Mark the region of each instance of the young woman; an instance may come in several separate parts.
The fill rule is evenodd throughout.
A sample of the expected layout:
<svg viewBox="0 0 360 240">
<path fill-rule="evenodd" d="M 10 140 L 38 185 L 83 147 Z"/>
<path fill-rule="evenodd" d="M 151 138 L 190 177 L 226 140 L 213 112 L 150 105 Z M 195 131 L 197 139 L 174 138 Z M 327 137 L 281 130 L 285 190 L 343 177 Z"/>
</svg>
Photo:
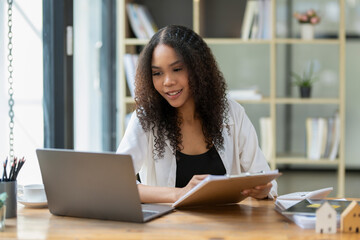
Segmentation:
<svg viewBox="0 0 360 240">
<path fill-rule="evenodd" d="M 139 173 L 141 183 L 137 184 L 142 202 L 174 202 L 206 177 L 207 174 L 239 174 L 243 172 L 256 172 L 270 170 L 266 160 L 258 145 L 256 133 L 242 106 L 226 97 L 226 84 L 222 74 L 219 69 L 210 49 L 200 36 L 186 27 L 172 25 L 161 29 L 152 38 L 141 52 L 136 73 L 135 92 L 136 111 L 132 115 L 124 136 L 116 153 L 128 154 L 132 156 L 136 173 Z M 276 196 L 276 181 L 264 185 L 242 191 L 244 195 L 259 199 Z"/>
</svg>

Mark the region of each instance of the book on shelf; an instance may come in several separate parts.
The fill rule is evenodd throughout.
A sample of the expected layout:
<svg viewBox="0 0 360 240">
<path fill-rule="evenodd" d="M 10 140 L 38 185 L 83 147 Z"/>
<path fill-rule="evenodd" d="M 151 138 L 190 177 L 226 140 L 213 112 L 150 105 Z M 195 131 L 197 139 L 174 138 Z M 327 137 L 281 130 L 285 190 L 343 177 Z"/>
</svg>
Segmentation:
<svg viewBox="0 0 360 240">
<path fill-rule="evenodd" d="M 133 98 L 135 97 L 135 81 L 136 67 L 138 59 L 138 54 L 125 54 L 124 57 L 124 66 L 126 79 L 127 83 L 130 93 Z"/>
<path fill-rule="evenodd" d="M 324 132 L 324 119 L 322 118 L 307 118 L 306 122 L 307 130 L 307 158 L 313 160 L 317 160 L 321 158 L 321 150 L 323 137 L 322 136 Z"/>
<path fill-rule="evenodd" d="M 259 31 L 261 35 L 260 36 L 261 39 L 269 39 L 271 38 L 272 26 L 272 17 L 271 4 L 271 0 L 261 0 L 260 3 L 261 4 L 260 9 L 260 21 L 261 25 L 260 26 Z"/>
<path fill-rule="evenodd" d="M 147 34 L 145 29 L 141 22 L 134 6 L 134 4 L 128 3 L 127 5 L 126 3 L 126 8 L 131 28 L 133 31 L 136 37 L 140 39 L 147 39 Z"/>
<path fill-rule="evenodd" d="M 332 135 L 333 134 L 330 148 L 329 157 L 330 160 L 334 160 L 337 157 L 340 143 L 340 117 L 338 111 L 335 115 L 334 120 L 332 131 Z"/>
<path fill-rule="evenodd" d="M 257 1 L 249 0 L 248 0 L 245 9 L 245 11 L 243 23 L 241 29 L 241 38 L 244 40 L 248 40 L 249 38 L 250 33 L 252 25 L 251 27 L 251 23 L 252 24 L 256 9 L 255 11 L 255 9 L 257 6 Z"/>
<path fill-rule="evenodd" d="M 148 39 L 152 37 L 157 31 L 158 29 L 148 9 L 145 5 L 133 3 L 126 3 L 126 8 L 130 25 L 136 37 L 140 39 Z"/>
<path fill-rule="evenodd" d="M 270 117 L 262 117 L 259 119 L 260 125 L 260 147 L 265 157 L 268 162 L 271 160 L 273 152 L 273 135 L 272 122 Z"/>
<path fill-rule="evenodd" d="M 135 8 L 139 16 L 140 20 L 144 27 L 146 31 L 148 39 L 149 38 L 151 38 L 158 30 L 158 28 L 153 19 L 147 7 L 143 5 L 137 4 L 136 3 Z"/>
<path fill-rule="evenodd" d="M 318 160 L 321 158 L 326 158 L 331 160 L 335 159 L 338 153 L 340 138 L 340 121 L 337 113 L 336 117 L 326 118 L 306 118 L 306 154 L 308 159 L 314 160 Z"/>
<path fill-rule="evenodd" d="M 260 22 L 259 21 L 259 2 L 261 1 L 256 1 L 256 2 L 255 6 L 253 10 L 253 14 L 251 24 L 249 36 L 250 39 L 256 39 L 258 38 L 259 26 Z"/>
<path fill-rule="evenodd" d="M 328 118 L 327 121 L 327 132 L 326 143 L 324 153 L 324 157 L 326 157 L 330 156 L 330 152 L 332 143 L 332 140 L 334 136 L 334 118 Z"/>
<path fill-rule="evenodd" d="M 270 0 L 247 0 L 246 6 L 243 20 L 241 30 L 241 37 L 243 40 L 254 39 L 269 39 L 271 32 L 271 4 Z"/>
</svg>

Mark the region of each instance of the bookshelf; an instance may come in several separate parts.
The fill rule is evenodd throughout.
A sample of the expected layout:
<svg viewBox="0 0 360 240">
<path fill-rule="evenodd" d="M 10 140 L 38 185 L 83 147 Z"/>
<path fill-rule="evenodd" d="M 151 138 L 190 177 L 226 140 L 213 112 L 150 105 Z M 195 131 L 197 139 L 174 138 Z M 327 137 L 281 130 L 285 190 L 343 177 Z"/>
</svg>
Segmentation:
<svg viewBox="0 0 360 240">
<path fill-rule="evenodd" d="M 209 20 L 208 11 L 213 15 L 213 9 L 223 8 L 217 12 L 225 11 L 229 14 L 218 24 L 224 24 L 228 21 L 232 23 L 231 18 L 237 17 L 236 12 L 242 1 L 234 0 L 186 0 L 182 1 L 168 0 L 154 0 L 150 1 L 142 0 L 120 0 L 117 7 L 118 17 L 118 41 L 117 56 L 120 72 L 118 79 L 118 120 L 120 124 L 118 136 L 120 140 L 125 130 L 124 120 L 127 113 L 131 112 L 134 107 L 134 102 L 128 91 L 124 71 L 124 54 L 129 53 L 136 53 L 148 40 L 134 38 L 127 16 L 126 9 L 126 3 L 137 3 L 146 5 L 152 14 L 159 28 L 171 24 L 184 25 L 194 30 L 201 35 L 211 48 L 232 47 L 240 47 L 266 50 L 266 58 L 262 59 L 268 66 L 268 78 L 260 81 L 266 81 L 267 92 L 264 92 L 264 97 L 260 100 L 245 100 L 239 101 L 247 110 L 247 106 L 264 108 L 271 120 L 273 134 L 272 135 L 273 146 L 272 157 L 268 160 L 272 170 L 282 165 L 317 167 L 328 166 L 337 169 L 337 197 L 344 197 L 345 179 L 345 158 L 344 154 L 345 136 L 345 9 L 345 0 L 338 0 L 339 14 L 339 23 L 337 31 L 337 38 L 316 38 L 312 40 L 303 40 L 298 37 L 279 37 L 277 31 L 277 11 L 280 0 L 271 0 L 270 8 L 271 14 L 271 33 L 269 39 L 255 39 L 243 40 L 240 36 L 240 23 L 234 23 L 234 28 L 239 28 L 239 36 L 234 36 L 231 29 L 221 37 L 223 30 L 216 31 L 217 25 Z M 280 126 L 279 110 L 285 106 L 319 109 L 323 109 L 327 106 L 332 106 L 338 110 L 340 119 L 340 143 L 338 157 L 332 161 L 328 159 L 310 160 L 296 153 L 281 153 L 278 149 L 279 140 L 277 136 Z M 305 99 L 294 96 L 282 96 L 278 86 L 281 82 L 279 67 L 283 67 L 279 57 L 279 50 L 285 46 L 300 47 L 304 46 L 329 47 L 337 50 L 336 69 L 336 77 L 338 82 L 336 86 L 336 96 L 315 96 Z M 226 78 L 226 72 L 222 69 L 221 62 L 223 58 L 219 57 L 219 65 Z M 214 25 L 215 30 L 211 30 L 210 24 Z M 303 125 L 298 128 L 305 128 Z M 167 6 L 172 6 L 170 10 Z M 244 57 L 239 54 L 239 58 Z M 259 128 L 257 134 L 260 135 Z"/>
</svg>

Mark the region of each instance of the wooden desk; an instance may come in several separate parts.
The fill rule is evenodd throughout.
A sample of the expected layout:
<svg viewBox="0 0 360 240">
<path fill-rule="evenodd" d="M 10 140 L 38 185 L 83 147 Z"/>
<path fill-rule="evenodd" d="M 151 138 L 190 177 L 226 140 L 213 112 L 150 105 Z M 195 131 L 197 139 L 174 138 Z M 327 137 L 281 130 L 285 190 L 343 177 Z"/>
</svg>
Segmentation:
<svg viewBox="0 0 360 240">
<path fill-rule="evenodd" d="M 184 239 L 191 240 L 195 239 L 218 240 L 247 239 L 264 239 L 269 240 L 298 239 L 360 239 L 360 234 L 347 234 L 343 233 L 331 234 L 316 234 L 314 229 L 308 230 L 302 229 L 279 214 L 274 209 L 274 204 L 272 200 L 267 200 L 259 201 L 248 198 L 240 204 L 228 206 L 203 208 L 199 209 L 185 210 L 179 210 L 144 224 L 97 220 L 55 216 L 49 213 L 48 209 L 35 209 L 25 208 L 21 205 L 18 206 L 18 218 L 6 219 L 6 227 L 5 232 L 0 232 L 0 239 L 145 239 Z"/>
</svg>

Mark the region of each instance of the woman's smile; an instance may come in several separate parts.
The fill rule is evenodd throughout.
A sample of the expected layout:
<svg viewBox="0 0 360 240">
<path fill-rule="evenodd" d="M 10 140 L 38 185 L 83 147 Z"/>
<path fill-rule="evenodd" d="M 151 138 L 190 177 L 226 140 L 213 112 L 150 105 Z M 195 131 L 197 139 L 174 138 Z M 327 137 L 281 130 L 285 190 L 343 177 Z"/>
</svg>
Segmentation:
<svg viewBox="0 0 360 240">
<path fill-rule="evenodd" d="M 180 90 L 174 91 L 170 91 L 166 93 L 171 99 L 177 98 L 179 95 L 180 97 L 180 95 L 182 91 L 182 89 Z"/>
</svg>

